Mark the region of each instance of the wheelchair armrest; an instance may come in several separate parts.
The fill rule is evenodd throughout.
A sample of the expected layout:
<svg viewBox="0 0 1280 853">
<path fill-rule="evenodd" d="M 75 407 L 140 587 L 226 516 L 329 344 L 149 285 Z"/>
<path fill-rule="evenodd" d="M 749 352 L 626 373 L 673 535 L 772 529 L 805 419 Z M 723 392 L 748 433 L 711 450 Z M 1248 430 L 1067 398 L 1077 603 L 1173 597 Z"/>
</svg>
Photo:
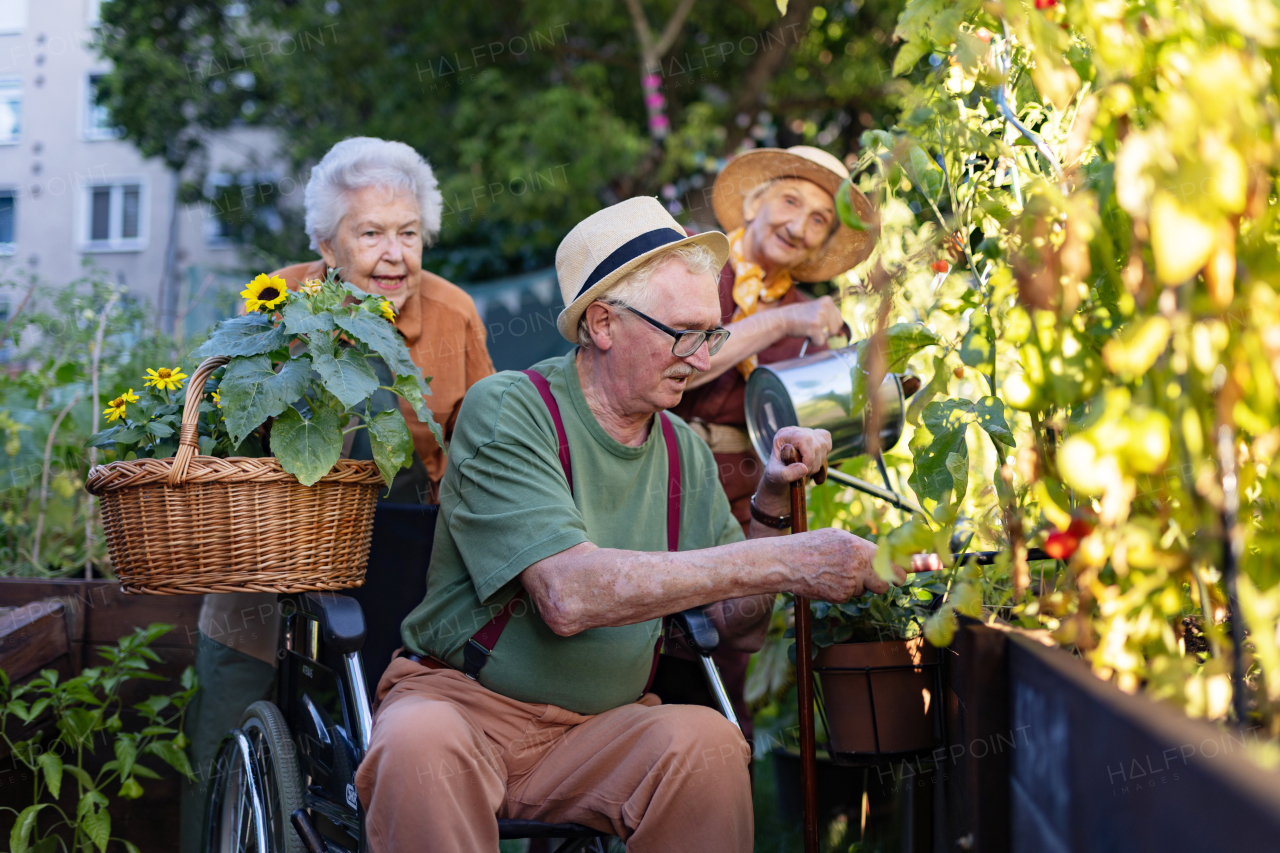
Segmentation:
<svg viewBox="0 0 1280 853">
<path fill-rule="evenodd" d="M 330 592 L 306 592 L 302 598 L 303 611 L 319 622 L 326 649 L 339 654 L 345 654 L 361 651 L 365 638 L 365 623 L 360 605 L 356 600 L 347 596 Z"/>
<path fill-rule="evenodd" d="M 718 649 L 719 639 L 718 632 L 710 618 L 701 607 L 695 607 L 673 615 L 670 619 L 693 651 L 698 654 L 709 655 Z"/>
</svg>

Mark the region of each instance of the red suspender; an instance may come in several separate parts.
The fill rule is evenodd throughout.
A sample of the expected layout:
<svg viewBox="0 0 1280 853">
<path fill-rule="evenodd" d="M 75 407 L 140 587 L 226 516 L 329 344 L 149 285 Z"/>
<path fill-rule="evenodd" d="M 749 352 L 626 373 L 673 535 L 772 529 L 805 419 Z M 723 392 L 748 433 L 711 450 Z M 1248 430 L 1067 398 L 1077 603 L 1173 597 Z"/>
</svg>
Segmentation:
<svg viewBox="0 0 1280 853">
<path fill-rule="evenodd" d="M 538 391 L 553 420 L 557 435 L 559 459 L 571 493 L 573 489 L 573 482 L 571 461 L 566 433 L 558 404 L 553 395 L 548 382 L 543 375 L 533 370 L 523 370 L 522 373 L 529 377 Z"/>
<path fill-rule="evenodd" d="M 682 479 L 678 445 L 674 428 L 667 414 L 662 411 L 659 418 L 668 458 L 668 490 L 667 537 L 669 551 L 678 551 L 681 514 L 681 485 Z M 512 616 L 516 604 L 525 594 L 521 588 L 493 619 L 472 636 L 464 647 L 464 672 L 469 678 L 476 679 Z M 544 376 L 533 370 L 523 370 L 524 374 L 532 381 L 548 410 L 556 428 L 559 459 L 571 492 L 573 488 L 572 468 L 567 437 L 559 407 Z M 661 634 L 655 652 L 646 692 L 654 679 L 662 640 Z"/>
<path fill-rule="evenodd" d="M 677 441 L 674 428 L 666 412 L 659 413 L 662 432 L 668 456 L 668 501 L 667 528 L 668 550 L 674 552 L 679 550 L 679 538 L 681 522 L 681 492 L 682 474 Z"/>
</svg>

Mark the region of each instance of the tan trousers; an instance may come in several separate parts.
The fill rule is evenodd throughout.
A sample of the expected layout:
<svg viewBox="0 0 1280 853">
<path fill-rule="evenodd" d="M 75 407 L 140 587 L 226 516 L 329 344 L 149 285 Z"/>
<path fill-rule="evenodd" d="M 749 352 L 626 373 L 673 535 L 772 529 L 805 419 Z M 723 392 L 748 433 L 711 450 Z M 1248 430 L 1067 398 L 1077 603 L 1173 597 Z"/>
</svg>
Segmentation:
<svg viewBox="0 0 1280 853">
<path fill-rule="evenodd" d="M 704 853 L 749 853 L 753 846 L 753 813 L 747 768 L 749 748 L 739 731 L 714 710 L 702 706 L 661 705 L 655 696 L 591 717 L 550 705 L 524 703 L 496 694 L 452 670 L 434 669 L 397 657 L 380 680 L 371 747 L 357 774 L 357 790 L 367 812 L 366 834 L 373 853 L 401 853 L 429 849 L 435 853 L 490 853 L 498 849 L 497 817 L 580 824 L 621 837 L 631 853 L 689 851 Z"/>
</svg>

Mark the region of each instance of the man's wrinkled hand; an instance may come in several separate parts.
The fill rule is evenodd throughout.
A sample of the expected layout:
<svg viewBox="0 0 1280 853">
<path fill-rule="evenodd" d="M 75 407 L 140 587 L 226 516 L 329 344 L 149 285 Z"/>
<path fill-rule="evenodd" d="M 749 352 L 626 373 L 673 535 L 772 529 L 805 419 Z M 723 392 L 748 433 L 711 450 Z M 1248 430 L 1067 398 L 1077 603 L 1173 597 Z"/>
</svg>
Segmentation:
<svg viewBox="0 0 1280 853">
<path fill-rule="evenodd" d="M 873 567 L 876 545 L 847 532 L 832 528 L 825 528 L 787 538 L 786 544 L 797 548 L 792 564 L 798 575 L 791 589 L 793 593 L 812 599 L 840 603 L 868 592 L 879 594 L 888 591 L 890 583 L 879 576 Z M 906 574 L 900 567 L 894 566 L 895 581 L 900 584 L 906 581 Z"/>
<path fill-rule="evenodd" d="M 825 464 L 832 445 L 830 433 L 825 430 L 788 426 L 776 432 L 762 479 L 756 494 L 757 505 L 764 511 L 783 516 L 789 512 L 789 488 L 790 484 L 817 473 Z M 798 452 L 800 461 L 789 465 L 783 463 L 780 456 L 782 447 L 790 445 Z"/>
<path fill-rule="evenodd" d="M 763 479 L 770 484 L 784 488 L 793 482 L 818 473 L 826 464 L 827 457 L 832 448 L 832 438 L 827 430 L 788 426 L 782 428 L 775 435 Z M 787 465 L 781 461 L 781 449 L 790 444 L 798 453 L 800 461 Z"/>
</svg>

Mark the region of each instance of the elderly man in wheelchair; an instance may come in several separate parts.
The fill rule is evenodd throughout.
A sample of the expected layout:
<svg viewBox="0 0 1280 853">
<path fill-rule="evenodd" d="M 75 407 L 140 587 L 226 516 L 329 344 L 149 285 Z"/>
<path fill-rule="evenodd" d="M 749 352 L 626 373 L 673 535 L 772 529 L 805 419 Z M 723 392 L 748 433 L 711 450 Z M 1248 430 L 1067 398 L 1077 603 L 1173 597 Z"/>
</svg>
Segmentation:
<svg viewBox="0 0 1280 853">
<path fill-rule="evenodd" d="M 310 593 L 287 621 L 280 691 L 285 719 L 249 721 L 223 744 L 218 771 L 260 778 L 246 796 L 216 785 L 210 811 L 210 849 L 239 849 L 234 836 L 257 836 L 259 849 L 493 852 L 502 836 L 577 838 L 575 850 L 602 834 L 621 838 L 629 850 L 751 851 L 754 840 L 747 743 L 730 717 L 698 705 L 664 704 L 649 691 L 668 616 L 685 612 L 684 631 L 695 650 L 706 651 L 708 633 L 741 650 L 755 650 L 763 639 L 776 593 L 783 591 L 834 602 L 888 586 L 873 570 L 874 545 L 834 528 L 778 539 L 789 525 L 788 484 L 822 468 L 831 443 L 827 432 L 793 427 L 779 430 L 753 503 L 748 542 L 732 515 L 709 449 L 681 420 L 667 413 L 725 340 L 715 279 L 730 249 L 718 231 L 688 237 L 657 200 L 638 197 L 584 219 L 563 241 L 555 259 L 565 304 L 558 328 L 578 349 L 525 371 L 499 373 L 474 385 L 463 404 L 452 439 L 423 601 L 401 623 L 402 647 L 377 684 L 372 722 L 357 654 L 364 628 L 356 602 Z M 280 795 L 278 765 L 299 762 L 311 785 L 291 797 Z M 778 457 L 784 443 L 797 448 L 802 461 L 786 466 Z M 258 797 L 261 828 L 238 818 Z M 291 811 L 298 834 L 286 832 Z"/>
</svg>

